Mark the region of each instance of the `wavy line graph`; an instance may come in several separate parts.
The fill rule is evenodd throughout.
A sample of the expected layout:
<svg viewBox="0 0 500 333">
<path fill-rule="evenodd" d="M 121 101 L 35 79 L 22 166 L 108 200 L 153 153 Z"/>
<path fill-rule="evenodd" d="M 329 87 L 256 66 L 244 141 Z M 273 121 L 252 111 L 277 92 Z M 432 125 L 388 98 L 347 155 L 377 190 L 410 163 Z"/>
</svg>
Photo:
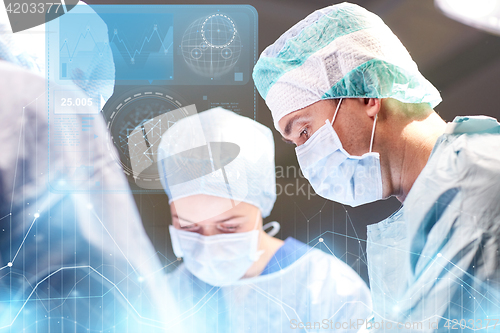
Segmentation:
<svg viewBox="0 0 500 333">
<path fill-rule="evenodd" d="M 151 14 L 128 14 L 124 17 L 116 14 L 103 14 L 102 17 L 106 23 L 105 27 L 101 26 L 89 19 L 88 15 L 74 15 L 73 20 L 60 21 L 59 31 L 60 79 L 76 79 L 78 75 L 81 69 L 84 73 L 86 68 L 93 68 L 105 58 L 113 59 L 116 71 L 112 71 L 113 76 L 108 79 L 127 80 L 173 80 L 173 21 L 170 14 Z M 134 21 L 134 25 L 127 24 Z"/>
<path fill-rule="evenodd" d="M 166 55 L 168 53 L 173 44 L 171 37 L 170 40 L 170 44 L 166 48 L 163 40 L 158 32 L 157 25 L 155 24 L 152 32 L 149 38 L 145 36 L 140 49 L 135 49 L 132 55 L 129 49 L 123 40 L 119 36 L 118 31 L 116 28 L 113 37 L 110 42 L 112 44 L 116 36 L 116 38 L 121 45 L 122 43 L 132 62 L 137 54 L 141 54 L 146 43 L 150 43 L 154 36 L 157 36 L 161 44 L 161 47 Z M 170 27 L 167 32 L 166 36 L 168 36 L 172 34 L 172 27 Z M 166 37 L 165 40 L 169 40 L 170 38 Z"/>
<path fill-rule="evenodd" d="M 92 40 L 100 55 L 102 55 L 106 50 L 106 48 L 100 48 L 99 45 L 92 34 L 89 29 L 84 33 L 81 33 L 78 38 L 74 48 L 72 52 L 70 50 L 68 45 L 68 41 L 69 40 L 65 39 L 60 49 L 60 53 L 62 57 L 62 51 L 63 51 L 65 47 L 67 52 L 67 56 L 71 62 L 72 61 L 73 61 L 76 51 L 77 52 L 80 42 L 81 38 L 86 39 L 89 35 Z M 108 43 L 104 42 L 104 46 Z"/>
<path fill-rule="evenodd" d="M 132 62 L 137 54 L 142 54 L 144 47 L 145 43 L 150 43 L 154 36 L 157 36 L 161 44 L 161 48 L 162 48 L 165 55 L 169 52 L 173 44 L 172 39 L 167 37 L 164 41 L 158 32 L 156 23 L 152 32 L 149 37 L 145 36 L 142 44 L 140 49 L 136 49 L 131 53 L 128 46 L 127 48 L 126 42 L 120 37 L 118 33 L 118 29 L 115 29 L 113 37 L 109 43 L 113 43 L 115 39 L 121 44 L 122 44 Z M 89 36 L 92 40 L 101 57 L 106 50 L 106 46 L 101 48 L 90 31 L 89 28 L 85 33 L 81 33 L 78 38 L 76 42 L 72 52 L 70 50 L 67 39 L 65 39 L 60 49 L 61 57 L 65 48 L 70 61 L 74 60 L 75 54 L 77 52 L 81 38 L 85 39 Z M 170 27 L 167 32 L 166 36 L 171 36 L 172 32 L 172 27 Z M 170 44 L 167 46 L 165 46 L 164 42 L 170 40 Z M 107 43 L 105 42 L 102 44 L 107 45 Z"/>
</svg>

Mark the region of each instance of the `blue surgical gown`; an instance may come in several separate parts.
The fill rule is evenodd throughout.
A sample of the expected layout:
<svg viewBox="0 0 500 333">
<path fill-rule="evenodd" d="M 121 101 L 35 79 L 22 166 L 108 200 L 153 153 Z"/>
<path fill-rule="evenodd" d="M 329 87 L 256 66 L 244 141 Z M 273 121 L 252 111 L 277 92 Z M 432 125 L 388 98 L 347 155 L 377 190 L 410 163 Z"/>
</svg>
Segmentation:
<svg viewBox="0 0 500 333">
<path fill-rule="evenodd" d="M 426 165 L 412 187 L 402 208 L 386 220 L 368 227 L 368 262 L 373 301 L 374 321 L 380 328 L 386 330 L 388 321 L 394 331 L 418 331 L 461 332 L 477 330 L 491 332 L 500 331 L 500 161 L 500 125 L 494 118 L 482 117 L 457 117 L 438 140 Z M 379 325 L 385 320 L 386 325 Z"/>
<path fill-rule="evenodd" d="M 172 330 L 182 326 L 189 332 L 206 333 L 271 332 L 356 332 L 360 322 L 365 320 L 371 312 L 371 299 L 365 283 L 353 269 L 335 257 L 290 238 L 288 238 L 282 248 L 278 251 L 260 276 L 240 280 L 231 285 L 220 287 L 211 286 L 195 277 L 181 264 L 173 273 L 167 274 L 166 278 L 181 314 L 177 319 L 178 325 L 172 325 Z M 169 318 L 169 322 L 177 321 Z"/>
</svg>

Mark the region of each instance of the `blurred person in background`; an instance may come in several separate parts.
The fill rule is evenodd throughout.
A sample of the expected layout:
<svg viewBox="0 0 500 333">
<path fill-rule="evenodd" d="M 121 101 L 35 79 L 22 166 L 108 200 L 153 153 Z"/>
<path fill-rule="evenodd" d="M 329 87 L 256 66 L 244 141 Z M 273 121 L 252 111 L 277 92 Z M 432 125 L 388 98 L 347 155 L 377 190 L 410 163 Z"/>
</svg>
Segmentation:
<svg viewBox="0 0 500 333">
<path fill-rule="evenodd" d="M 43 69 L 44 50 L 22 41 L 44 39 L 44 34 L 12 34 L 2 18 L 0 25 L 0 141 L 3 147 L 0 168 L 0 328 L 12 332 L 53 332 L 132 331 L 163 332 L 168 330 L 165 313 L 176 313 L 162 277 L 154 274 L 163 271 L 151 243 L 145 232 L 122 170 L 111 158 L 108 146 L 112 147 L 103 118 L 87 105 L 67 109 L 65 114 L 56 113 L 48 91 Z M 67 98 L 82 99 L 95 94 L 109 98 L 113 91 L 113 84 L 105 84 L 92 74 L 92 70 L 85 74 L 84 82 L 64 90 Z M 114 71 L 112 59 L 105 58 L 93 68 L 105 67 Z M 70 148 L 66 147 L 65 133 L 75 139 Z M 84 132 L 82 124 L 92 123 Z M 75 169 L 75 163 L 82 164 Z"/>
</svg>

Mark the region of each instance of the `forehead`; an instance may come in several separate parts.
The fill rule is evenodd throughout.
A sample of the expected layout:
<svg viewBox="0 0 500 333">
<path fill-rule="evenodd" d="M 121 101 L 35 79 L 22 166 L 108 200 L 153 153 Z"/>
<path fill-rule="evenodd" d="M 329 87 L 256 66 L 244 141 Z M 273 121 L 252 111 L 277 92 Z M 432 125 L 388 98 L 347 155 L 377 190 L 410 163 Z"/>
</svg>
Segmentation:
<svg viewBox="0 0 500 333">
<path fill-rule="evenodd" d="M 307 108 L 305 108 L 293 112 L 288 114 L 279 120 L 278 124 L 279 128 L 279 130 L 282 136 L 288 136 L 294 125 L 305 120 L 310 117 L 310 113 L 308 112 Z"/>
<path fill-rule="evenodd" d="M 317 118 L 324 122 L 325 117 L 332 109 L 335 110 L 336 105 L 334 100 L 326 99 L 328 100 L 321 100 L 299 110 L 290 113 L 286 115 L 278 121 L 278 125 L 280 133 L 285 137 L 290 134 L 287 134 L 287 130 L 292 130 L 295 124 L 300 124 L 304 122 L 308 122 L 313 120 Z"/>
<path fill-rule="evenodd" d="M 291 130 L 297 125 L 309 121 L 313 118 L 314 112 L 312 112 L 313 105 L 312 105 L 305 108 L 289 113 L 279 120 L 278 124 L 281 135 L 285 137 L 290 135 Z"/>
<path fill-rule="evenodd" d="M 233 201 L 227 198 L 218 197 L 209 195 L 199 194 L 177 199 L 171 203 L 171 207 L 172 213 L 182 218 L 195 223 L 214 219 L 215 220 L 224 219 L 235 215 L 242 216 L 251 216 L 254 212 L 258 208 L 246 202 Z"/>
</svg>

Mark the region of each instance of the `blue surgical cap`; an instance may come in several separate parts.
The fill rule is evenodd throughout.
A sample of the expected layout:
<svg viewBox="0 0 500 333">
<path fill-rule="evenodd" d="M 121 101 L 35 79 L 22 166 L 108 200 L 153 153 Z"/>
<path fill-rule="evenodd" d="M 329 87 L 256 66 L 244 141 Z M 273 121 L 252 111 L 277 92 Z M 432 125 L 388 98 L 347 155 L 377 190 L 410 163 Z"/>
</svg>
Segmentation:
<svg viewBox="0 0 500 333">
<path fill-rule="evenodd" d="M 162 137 L 158 151 L 158 167 L 162 184 L 169 198 L 169 203 L 182 198 L 198 194 L 202 194 L 231 199 L 236 203 L 245 202 L 253 205 L 259 208 L 263 217 L 267 217 L 272 210 L 276 197 L 274 149 L 274 141 L 270 129 L 251 119 L 221 108 L 215 108 L 180 120 L 169 128 Z"/>
<path fill-rule="evenodd" d="M 342 3 L 316 11 L 284 33 L 276 42 L 263 51 L 253 71 L 253 78 L 256 86 L 272 113 L 276 129 L 279 120 L 288 114 L 324 99 L 367 97 L 372 98 L 393 98 L 405 103 L 428 103 L 433 107 L 440 103 L 441 97 L 436 88 L 420 74 L 416 64 L 400 41 L 378 16 L 357 5 L 346 3 Z"/>
</svg>

